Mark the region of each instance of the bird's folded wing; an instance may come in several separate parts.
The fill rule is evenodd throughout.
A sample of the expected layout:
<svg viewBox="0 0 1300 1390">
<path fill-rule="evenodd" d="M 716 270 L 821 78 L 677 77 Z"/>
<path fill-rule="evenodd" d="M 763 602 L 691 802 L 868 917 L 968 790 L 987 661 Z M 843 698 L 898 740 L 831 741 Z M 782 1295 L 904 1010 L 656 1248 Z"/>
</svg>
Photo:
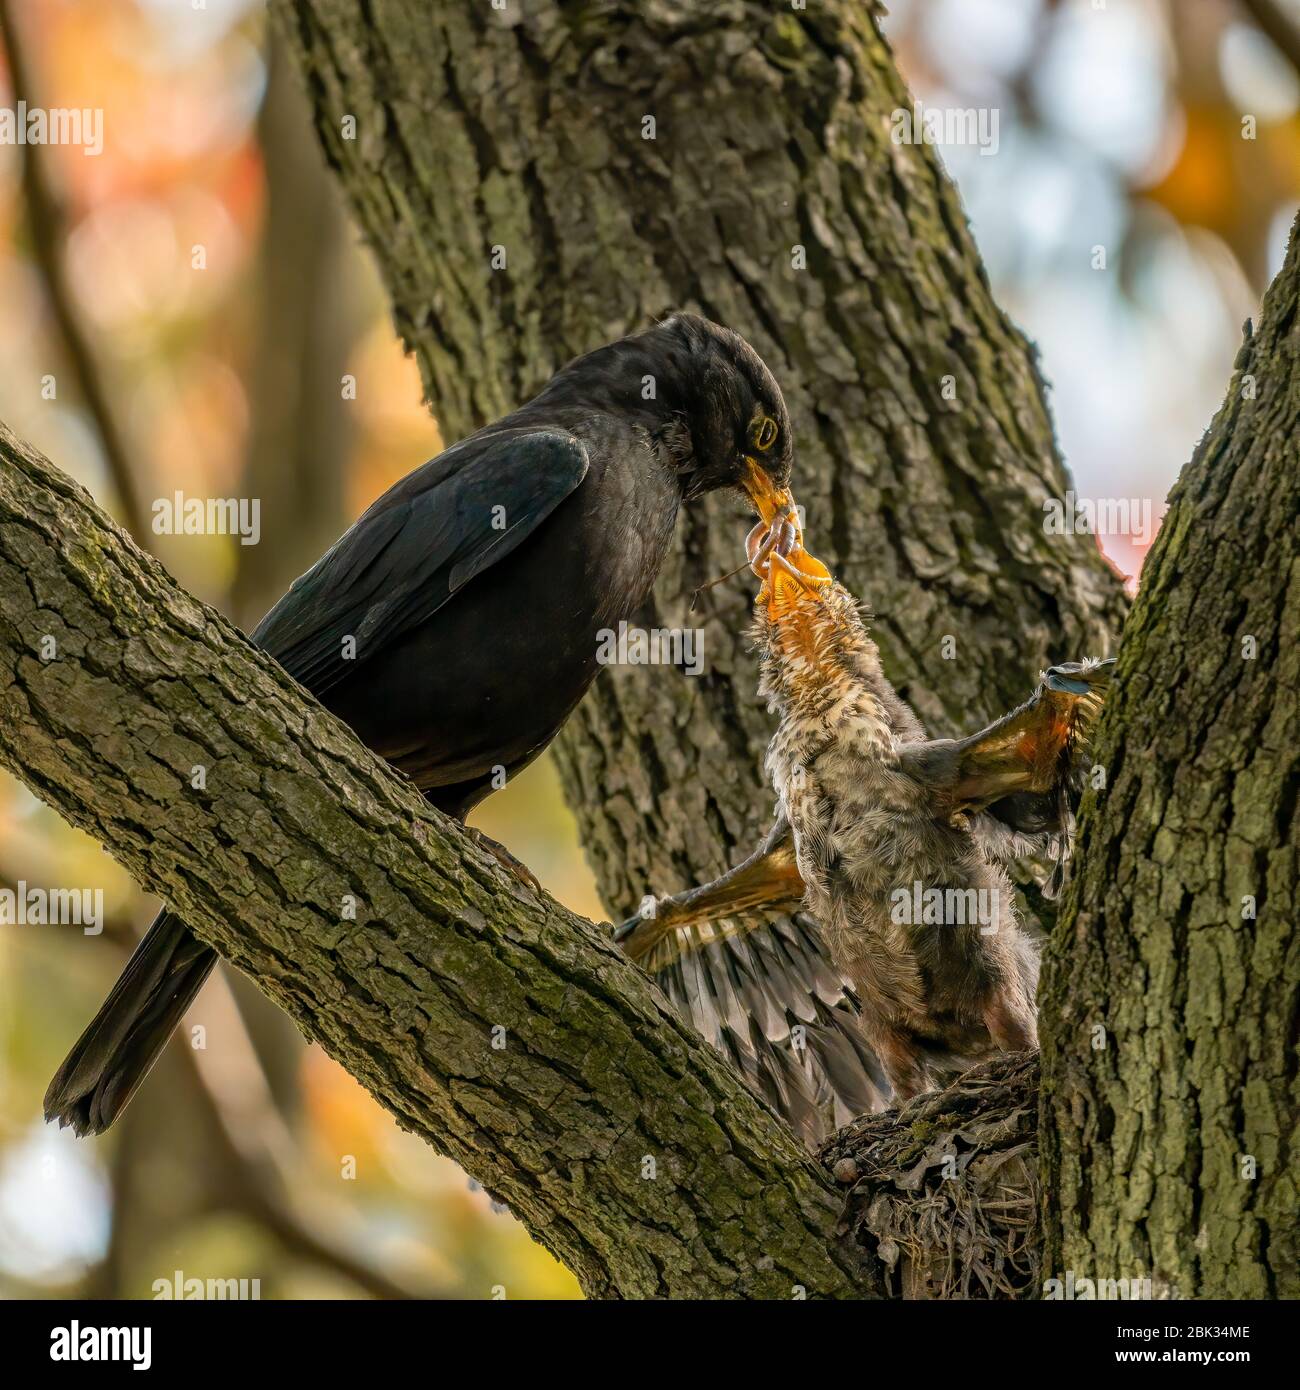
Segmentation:
<svg viewBox="0 0 1300 1390">
<path fill-rule="evenodd" d="M 312 569 L 299 578 L 254 632 L 252 639 L 277 658 L 295 678 L 318 695 L 436 611 L 466 583 L 517 548 L 581 482 L 588 468 L 587 451 L 575 437 L 560 431 L 514 430 L 471 438 L 439 455 L 376 502 Z"/>
<path fill-rule="evenodd" d="M 642 962 L 682 1015 L 731 1062 L 748 1086 L 779 1112 L 811 1148 L 858 1114 L 885 1108 L 891 1089 L 861 1027 L 859 1008 L 850 988 L 832 963 L 815 921 L 803 912 L 771 918 L 754 914 L 678 928 L 657 941 Z"/>
</svg>

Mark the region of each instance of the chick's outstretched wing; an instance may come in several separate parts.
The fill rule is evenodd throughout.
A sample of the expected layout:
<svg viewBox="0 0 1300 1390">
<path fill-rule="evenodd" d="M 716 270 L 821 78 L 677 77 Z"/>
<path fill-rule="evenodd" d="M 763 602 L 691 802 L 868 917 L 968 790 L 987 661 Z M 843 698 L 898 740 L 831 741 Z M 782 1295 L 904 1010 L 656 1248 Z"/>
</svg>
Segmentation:
<svg viewBox="0 0 1300 1390">
<path fill-rule="evenodd" d="M 943 814 L 982 811 L 1010 797 L 1031 798 L 1048 794 L 1076 778 L 1085 758 L 1089 736 L 1101 711 L 1114 663 L 1113 659 L 1067 663 L 1047 670 L 1030 700 L 988 727 L 964 739 L 928 740 L 905 748 L 901 758 L 906 772 L 934 790 Z M 1033 802 L 1024 800 L 1027 815 Z"/>
</svg>

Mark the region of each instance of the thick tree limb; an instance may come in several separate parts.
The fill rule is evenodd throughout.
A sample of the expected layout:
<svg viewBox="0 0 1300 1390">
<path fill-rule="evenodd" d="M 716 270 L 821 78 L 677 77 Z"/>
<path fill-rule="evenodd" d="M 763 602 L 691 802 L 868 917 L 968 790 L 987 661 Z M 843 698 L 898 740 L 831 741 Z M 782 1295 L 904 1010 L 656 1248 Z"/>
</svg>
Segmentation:
<svg viewBox="0 0 1300 1390">
<path fill-rule="evenodd" d="M 856 1251 L 832 1237 L 840 1201 L 814 1162 L 595 926 L 521 887 L 217 614 L 187 595 L 65 476 L 0 426 L 0 760 L 46 801 L 107 846 L 137 879 L 172 903 L 203 938 L 248 973 L 407 1127 L 449 1155 L 504 1201 L 594 1294 L 634 1296 L 856 1296 L 872 1290 Z"/>
<path fill-rule="evenodd" d="M 1286 262 L 1264 300 L 1257 332 L 1248 332 L 1224 403 L 1175 487 L 1120 648 L 1117 674 L 1095 743 L 1109 786 L 1087 799 L 1080 825 L 1081 856 L 1051 944 L 1042 993 L 1044 1194 L 1050 1276 L 1149 1277 L 1158 1292 L 1186 1297 L 1297 1297 L 1300 1293 L 1300 1221 L 1296 1169 L 1300 1089 L 1294 1048 L 1300 1001 L 1300 940 L 1296 910 L 1300 873 L 1300 468 L 1300 239 L 1294 229 Z"/>
</svg>

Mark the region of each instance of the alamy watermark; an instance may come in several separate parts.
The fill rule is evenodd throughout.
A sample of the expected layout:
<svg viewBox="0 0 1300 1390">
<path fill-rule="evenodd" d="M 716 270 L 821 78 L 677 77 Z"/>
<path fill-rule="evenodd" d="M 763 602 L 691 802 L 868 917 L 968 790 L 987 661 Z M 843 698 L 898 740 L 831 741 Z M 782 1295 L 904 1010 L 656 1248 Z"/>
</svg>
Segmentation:
<svg viewBox="0 0 1300 1390">
<path fill-rule="evenodd" d="M 1163 503 L 1157 513 L 1150 498 L 1080 498 L 1072 491 L 1067 491 L 1063 498 L 1049 497 L 1042 504 L 1044 514 L 1043 529 L 1046 535 L 1089 534 L 1099 536 L 1128 536 L 1141 545 L 1150 544 L 1167 508 Z"/>
<path fill-rule="evenodd" d="M 80 146 L 84 155 L 94 157 L 103 152 L 103 110 L 99 108 L 52 108 L 32 107 L 20 100 L 14 108 L 0 107 L 0 145 L 53 145 Z"/>
<path fill-rule="evenodd" d="M 1088 1301 L 1141 1300 L 1152 1300 L 1154 1296 L 1151 1277 L 1097 1279 L 1078 1275 L 1072 1270 L 1066 1270 L 1063 1278 L 1048 1278 L 1043 1285 L 1043 1299 L 1048 1300 Z"/>
<path fill-rule="evenodd" d="M 135 1370 L 148 1370 L 151 1365 L 151 1328 L 138 1326 L 107 1327 L 81 1324 L 77 1319 L 68 1324 L 53 1327 L 50 1334 L 50 1360 L 55 1361 L 107 1362 L 131 1362 Z"/>
<path fill-rule="evenodd" d="M 158 498 L 152 504 L 152 530 L 159 535 L 238 535 L 241 545 L 257 545 L 260 540 L 260 498 L 206 498 L 188 497 L 178 489 L 171 497 Z"/>
<path fill-rule="evenodd" d="M 84 935 L 99 935 L 103 930 L 103 890 L 98 888 L 48 889 L 28 886 L 25 880 L 20 880 L 13 886 L 0 887 L 0 925 L 73 925 L 81 927 Z"/>
<path fill-rule="evenodd" d="M 892 890 L 890 894 L 890 920 L 897 925 L 944 925 L 951 926 L 978 925 L 982 935 L 996 934 L 1000 920 L 1000 894 L 997 888 L 927 888 L 918 880 L 909 885 Z"/>
<path fill-rule="evenodd" d="M 672 665 L 681 667 L 686 674 L 697 677 L 703 673 L 703 629 L 662 628 L 642 629 L 621 620 L 617 629 L 603 628 L 597 632 L 597 660 L 600 665 Z"/>
<path fill-rule="evenodd" d="M 253 1301 L 261 1299 L 260 1278 L 201 1278 L 184 1275 L 183 1271 L 177 1269 L 171 1277 L 162 1277 L 152 1282 L 153 1300 L 196 1301 Z"/>
<path fill-rule="evenodd" d="M 891 139 L 896 145 L 918 144 L 977 147 L 981 156 L 997 154 L 999 146 L 999 108 L 930 108 L 918 100 L 910 108 L 896 108 L 890 115 Z"/>
</svg>

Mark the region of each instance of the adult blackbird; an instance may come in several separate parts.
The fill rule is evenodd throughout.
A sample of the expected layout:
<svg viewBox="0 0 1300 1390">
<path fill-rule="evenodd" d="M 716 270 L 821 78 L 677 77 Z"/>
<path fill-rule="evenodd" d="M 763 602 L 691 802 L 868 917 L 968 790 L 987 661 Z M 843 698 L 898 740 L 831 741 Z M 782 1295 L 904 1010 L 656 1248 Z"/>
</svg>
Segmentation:
<svg viewBox="0 0 1300 1390">
<path fill-rule="evenodd" d="M 778 820 L 755 854 L 715 882 L 660 901 L 617 933 L 629 953 L 645 962 L 696 1025 L 739 1063 L 742 1074 L 813 1142 L 857 1112 L 879 1109 L 929 1088 L 994 1051 L 1036 1045 L 1036 950 L 1020 924 L 1005 864 L 1026 854 L 1049 853 L 1060 865 L 1068 853 L 1075 797 L 1089 732 L 1101 708 L 1113 661 L 1070 663 L 1046 671 L 1029 702 L 967 739 L 931 739 L 886 678 L 856 601 L 803 546 L 796 521 L 750 533 L 750 562 L 764 581 L 755 608 L 761 691 L 781 716 L 766 759 L 778 798 Z"/>
<path fill-rule="evenodd" d="M 694 315 L 682 314 L 571 361 L 530 402 L 440 454 L 388 490 L 266 616 L 252 638 L 376 751 L 410 777 L 433 805 L 458 818 L 547 747 L 598 671 L 598 632 L 632 619 L 652 590 L 681 504 L 716 489 L 741 488 L 768 522 L 787 507 L 792 445 L 787 413 L 778 385 L 756 352 L 736 333 Z M 54 1077 L 45 1099 L 45 1115 L 84 1134 L 102 1132 L 120 1114 L 216 962 L 216 955 L 165 909 L 136 950 L 112 992 Z"/>
</svg>

